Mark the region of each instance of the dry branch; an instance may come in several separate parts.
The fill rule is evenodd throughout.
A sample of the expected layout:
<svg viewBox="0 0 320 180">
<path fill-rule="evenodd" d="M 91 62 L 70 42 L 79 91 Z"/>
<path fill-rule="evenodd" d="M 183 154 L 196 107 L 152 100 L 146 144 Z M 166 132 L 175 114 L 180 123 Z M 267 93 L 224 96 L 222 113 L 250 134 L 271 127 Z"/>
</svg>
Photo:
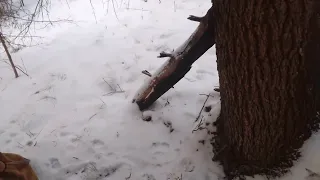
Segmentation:
<svg viewBox="0 0 320 180">
<path fill-rule="evenodd" d="M 162 58 L 167 57 L 174 58 L 174 55 L 170 53 L 162 52 L 161 52 L 159 56 L 158 57 L 158 58 Z"/>
<path fill-rule="evenodd" d="M 212 6 L 203 18 L 201 18 L 199 25 L 195 31 L 181 47 L 176 50 L 171 54 L 165 53 L 160 54 L 160 56 L 171 57 L 158 70 L 140 89 L 134 98 L 133 102 L 137 103 L 141 111 L 142 110 L 147 108 L 166 92 L 175 84 L 184 77 L 186 73 L 190 70 L 193 63 L 200 57 L 210 48 L 215 44 L 215 38 L 213 35 L 215 30 L 214 25 L 214 19 L 212 10 Z"/>
<path fill-rule="evenodd" d="M 142 72 L 142 73 L 150 77 L 152 77 L 152 74 L 146 70 L 145 70 L 143 71 Z"/>
</svg>

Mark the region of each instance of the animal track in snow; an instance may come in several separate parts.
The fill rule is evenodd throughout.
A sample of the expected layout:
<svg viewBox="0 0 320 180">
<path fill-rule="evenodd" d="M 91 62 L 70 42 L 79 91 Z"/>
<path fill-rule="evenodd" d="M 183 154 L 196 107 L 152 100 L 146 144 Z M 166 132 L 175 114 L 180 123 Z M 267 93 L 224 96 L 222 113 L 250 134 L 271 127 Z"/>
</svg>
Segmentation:
<svg viewBox="0 0 320 180">
<path fill-rule="evenodd" d="M 182 169 L 186 172 L 193 172 L 195 168 L 195 166 L 193 162 L 190 158 L 185 158 L 181 160 L 180 165 L 184 168 Z"/>
<path fill-rule="evenodd" d="M 143 180 L 156 180 L 156 178 L 151 174 L 143 174 L 142 176 Z"/>
<path fill-rule="evenodd" d="M 51 85 L 49 85 L 44 88 L 40 89 L 33 94 L 40 94 L 40 93 L 48 91 L 49 93 L 53 88 L 55 86 Z"/>
<path fill-rule="evenodd" d="M 58 80 L 63 81 L 67 79 L 67 75 L 62 73 L 51 73 L 50 76 L 51 76 L 53 80 Z"/>
<path fill-rule="evenodd" d="M 160 146 L 165 147 L 169 147 L 171 146 L 167 143 L 165 142 L 154 142 L 153 144 L 152 142 L 152 147 L 159 147 Z"/>
<path fill-rule="evenodd" d="M 166 39 L 172 36 L 173 35 L 175 34 L 172 32 L 169 33 L 165 33 L 160 35 L 159 38 L 162 39 Z"/>
<path fill-rule="evenodd" d="M 68 132 L 60 132 L 60 137 L 64 137 L 70 135 L 70 133 Z"/>
<path fill-rule="evenodd" d="M 97 169 L 97 163 L 95 162 L 87 162 L 89 163 L 84 163 L 72 168 L 68 168 L 68 170 L 66 170 L 66 174 L 68 175 L 75 176 L 81 176 L 79 177 L 83 180 L 97 180 L 104 179 L 107 177 L 109 177 L 116 173 L 122 166 L 124 164 L 120 163 L 116 164 L 106 167 Z"/>
<path fill-rule="evenodd" d="M 99 146 L 104 145 L 104 142 L 103 141 L 98 139 L 95 139 L 91 141 L 92 145 L 94 146 L 98 146 L 101 145 Z"/>
<path fill-rule="evenodd" d="M 160 52 L 162 51 L 169 52 L 173 50 L 171 49 L 166 45 L 156 45 L 155 46 L 151 46 L 151 47 L 146 49 L 147 51 L 151 51 Z"/>
<path fill-rule="evenodd" d="M 152 158 L 154 159 L 158 159 L 160 155 L 162 157 L 164 157 L 162 156 L 166 154 L 164 153 L 167 153 L 170 146 L 168 143 L 164 142 L 156 142 L 152 143 L 152 145 L 151 149 L 153 156 Z"/>
<path fill-rule="evenodd" d="M 56 169 L 56 168 L 60 168 L 61 166 L 61 165 L 58 159 L 56 158 L 50 158 L 49 160 L 51 168 Z"/>
<path fill-rule="evenodd" d="M 16 137 L 17 135 L 17 133 L 10 133 L 10 137 Z"/>
</svg>

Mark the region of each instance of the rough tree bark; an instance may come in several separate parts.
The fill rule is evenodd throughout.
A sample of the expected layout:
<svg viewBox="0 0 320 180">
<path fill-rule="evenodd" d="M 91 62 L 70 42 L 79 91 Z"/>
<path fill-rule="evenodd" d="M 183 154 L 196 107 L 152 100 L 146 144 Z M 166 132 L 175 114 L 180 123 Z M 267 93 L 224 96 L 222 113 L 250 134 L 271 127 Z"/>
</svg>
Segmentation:
<svg viewBox="0 0 320 180">
<path fill-rule="evenodd" d="M 217 135 L 214 142 L 215 150 L 215 159 L 221 162 L 228 179 L 244 175 L 265 174 L 271 176 L 278 176 L 286 172 L 288 168 L 292 166 L 292 161 L 299 157 L 298 149 L 302 146 L 304 141 L 311 136 L 313 130 L 318 128 L 320 104 L 320 48 L 319 7 L 315 2 L 303 0 L 215 0 L 213 4 L 216 23 L 216 46 L 221 98 L 221 113 L 217 123 Z"/>
</svg>

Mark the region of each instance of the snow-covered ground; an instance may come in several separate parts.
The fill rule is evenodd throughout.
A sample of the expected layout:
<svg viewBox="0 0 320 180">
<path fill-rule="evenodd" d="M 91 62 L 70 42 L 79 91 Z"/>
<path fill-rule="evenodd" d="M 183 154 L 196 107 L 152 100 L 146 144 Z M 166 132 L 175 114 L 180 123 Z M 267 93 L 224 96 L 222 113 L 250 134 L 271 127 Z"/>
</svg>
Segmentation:
<svg viewBox="0 0 320 180">
<path fill-rule="evenodd" d="M 22 74 L 18 79 L 14 79 L 10 68 L 5 64 L 0 64 L 0 112 L 1 116 L 0 135 L 0 151 L 18 153 L 30 159 L 38 175 L 41 180 L 93 180 L 97 179 L 130 180 L 215 180 L 223 178 L 223 173 L 218 164 L 211 162 L 212 152 L 209 137 L 205 131 L 192 132 L 198 124 L 194 122 L 207 96 L 198 94 L 211 94 L 207 104 L 212 106 L 211 112 L 202 114 L 204 117 L 203 126 L 215 120 L 220 110 L 219 94 L 213 91 L 214 86 L 218 86 L 218 74 L 216 70 L 215 49 L 211 49 L 195 63 L 191 71 L 172 89 L 160 98 L 149 110 L 142 113 L 131 101 L 136 92 L 148 77 L 142 74 L 141 70 L 147 70 L 152 73 L 164 63 L 165 59 L 155 58 L 162 51 L 171 51 L 183 43 L 198 24 L 187 20 L 188 15 L 204 15 L 211 4 L 209 0 L 175 0 L 170 1 L 158 0 L 100 0 L 92 0 L 92 6 L 88 0 L 53 1 L 50 19 L 71 18 L 77 23 L 67 24 L 56 24 L 45 29 L 41 28 L 32 33 L 46 38 L 36 40 L 39 45 L 23 49 L 12 55 L 15 62 L 26 67 L 29 77 Z M 313 136 L 303 148 L 303 156 L 292 169 L 291 173 L 281 179 L 285 180 L 300 180 L 305 178 L 307 174 L 305 168 L 320 172 L 320 134 Z M 152 116 L 152 121 L 148 122 L 141 120 L 147 116 Z"/>
</svg>

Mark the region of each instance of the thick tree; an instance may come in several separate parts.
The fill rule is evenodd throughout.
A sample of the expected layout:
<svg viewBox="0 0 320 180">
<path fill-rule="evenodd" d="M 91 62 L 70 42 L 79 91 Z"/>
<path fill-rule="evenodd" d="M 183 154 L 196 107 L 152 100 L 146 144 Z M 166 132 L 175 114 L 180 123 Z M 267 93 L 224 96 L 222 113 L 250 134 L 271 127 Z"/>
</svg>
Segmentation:
<svg viewBox="0 0 320 180">
<path fill-rule="evenodd" d="M 232 179 L 244 175 L 265 174 L 271 176 L 278 176 L 285 172 L 299 156 L 299 149 L 311 135 L 313 130 L 318 128 L 320 100 L 320 37 L 319 0 L 213 0 L 213 12 L 216 20 L 215 25 L 216 31 L 215 36 L 221 98 L 221 113 L 217 123 L 217 135 L 215 139 L 216 160 L 220 161 L 228 178 Z"/>
</svg>

